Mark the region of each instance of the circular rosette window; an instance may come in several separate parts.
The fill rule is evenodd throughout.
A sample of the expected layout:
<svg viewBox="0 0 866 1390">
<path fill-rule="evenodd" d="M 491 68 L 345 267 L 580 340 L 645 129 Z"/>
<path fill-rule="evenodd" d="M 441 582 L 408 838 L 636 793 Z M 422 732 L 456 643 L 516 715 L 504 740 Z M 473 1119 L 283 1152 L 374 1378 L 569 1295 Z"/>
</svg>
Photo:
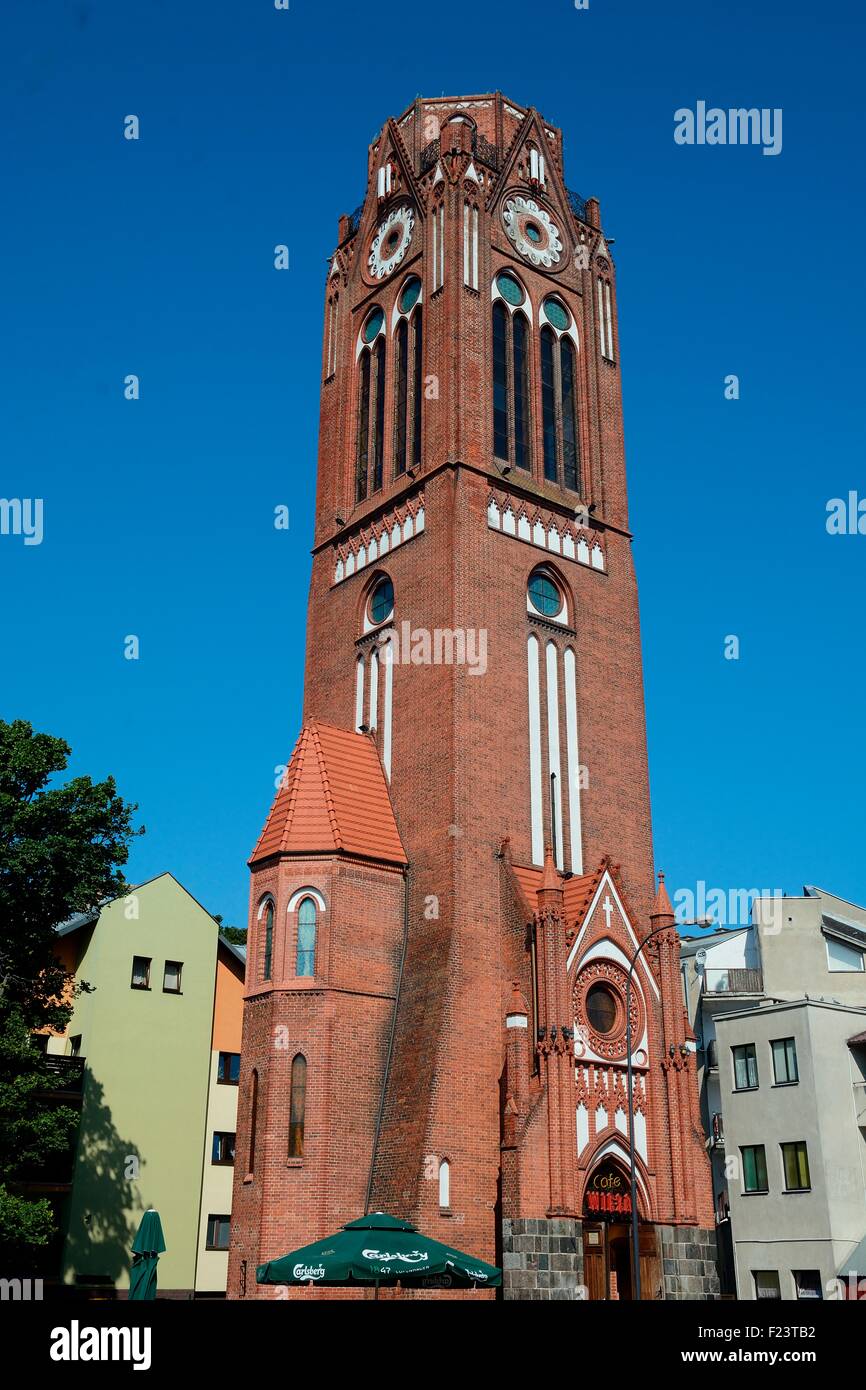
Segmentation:
<svg viewBox="0 0 866 1390">
<path fill-rule="evenodd" d="M 576 978 L 573 991 L 573 1002 L 578 1052 L 591 1052 L 600 1057 L 612 1060 L 620 1060 L 626 1058 L 626 973 L 617 965 L 608 961 L 595 961 L 583 968 Z M 631 995 L 631 1020 L 633 1049 L 641 1042 L 644 1030 L 643 1011 L 637 991 L 633 987 Z"/>
<path fill-rule="evenodd" d="M 506 233 L 518 253 L 535 266 L 550 268 L 558 264 L 561 258 L 563 247 L 562 234 L 546 210 L 535 201 L 518 195 L 508 198 L 505 203 L 502 216 Z"/>
<path fill-rule="evenodd" d="M 415 220 L 414 214 L 410 206 L 402 206 L 392 210 L 380 225 L 373 240 L 368 260 L 368 265 L 372 274 L 378 281 L 391 274 L 404 259 L 411 243 Z"/>
</svg>

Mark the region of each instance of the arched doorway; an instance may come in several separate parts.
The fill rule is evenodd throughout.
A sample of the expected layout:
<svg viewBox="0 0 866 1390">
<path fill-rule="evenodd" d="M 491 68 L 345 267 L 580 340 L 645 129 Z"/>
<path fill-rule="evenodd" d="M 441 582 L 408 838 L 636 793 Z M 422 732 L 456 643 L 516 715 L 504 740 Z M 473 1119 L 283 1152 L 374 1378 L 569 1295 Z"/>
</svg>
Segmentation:
<svg viewBox="0 0 866 1390">
<path fill-rule="evenodd" d="M 590 1300 L 617 1299 L 630 1302 L 634 1296 L 631 1248 L 631 1223 L 632 1207 L 628 1169 L 616 1158 L 609 1155 L 602 1159 L 590 1173 L 584 1189 L 582 1217 L 583 1228 L 584 1279 Z M 655 1225 L 645 1220 L 639 1192 L 638 1201 L 640 1273 L 643 1299 L 661 1298 L 661 1264 Z"/>
</svg>

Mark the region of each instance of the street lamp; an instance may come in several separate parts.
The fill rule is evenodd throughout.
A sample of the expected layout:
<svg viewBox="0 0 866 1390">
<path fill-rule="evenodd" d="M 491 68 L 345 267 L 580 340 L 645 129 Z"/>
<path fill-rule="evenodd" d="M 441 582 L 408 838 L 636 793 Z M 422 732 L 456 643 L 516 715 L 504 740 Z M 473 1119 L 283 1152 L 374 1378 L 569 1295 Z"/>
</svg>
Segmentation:
<svg viewBox="0 0 866 1390">
<path fill-rule="evenodd" d="M 636 1301 L 641 1301 L 641 1296 L 636 1171 L 634 1128 L 632 1039 L 631 1032 L 631 991 L 633 971 L 640 955 L 647 943 L 654 937 L 665 931 L 675 930 L 677 926 L 708 926 L 707 918 L 675 924 L 669 923 L 654 929 L 645 936 L 632 956 L 627 975 L 626 994 L 626 1025 L 628 1128 L 630 1173 L 633 1290 Z"/>
</svg>

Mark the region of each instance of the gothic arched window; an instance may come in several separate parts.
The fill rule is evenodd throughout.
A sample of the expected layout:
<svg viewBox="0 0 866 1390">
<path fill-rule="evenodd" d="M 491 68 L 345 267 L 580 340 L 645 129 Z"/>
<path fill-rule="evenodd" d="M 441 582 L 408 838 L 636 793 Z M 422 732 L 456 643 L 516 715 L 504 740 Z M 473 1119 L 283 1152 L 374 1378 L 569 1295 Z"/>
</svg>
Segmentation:
<svg viewBox="0 0 866 1390">
<path fill-rule="evenodd" d="M 359 341 L 356 467 L 356 501 L 363 501 L 369 493 L 382 487 L 385 408 L 385 318 L 381 309 L 376 308 L 368 316 L 361 330 Z"/>
<path fill-rule="evenodd" d="M 298 907 L 298 927 L 296 961 L 296 975 L 300 977 L 310 977 L 314 975 L 317 910 L 315 901 L 310 897 L 304 897 Z"/>
<path fill-rule="evenodd" d="M 396 331 L 395 428 L 394 445 L 394 476 L 404 473 L 407 468 L 417 468 L 421 461 L 421 437 L 423 386 L 422 364 L 423 342 L 422 331 L 421 282 L 416 275 L 407 280 L 400 293 L 397 308 L 399 315 Z"/>
<path fill-rule="evenodd" d="M 248 1173 L 253 1174 L 255 1170 L 255 1159 L 258 1103 L 258 1071 L 254 1069 L 251 1076 L 250 1085 L 250 1117 L 248 1163 Z"/>
<path fill-rule="evenodd" d="M 521 469 L 529 470 L 531 466 L 530 351 L 529 325 L 524 308 L 526 297 L 522 287 L 514 276 L 504 271 L 496 277 L 493 289 L 493 440 L 495 457 Z"/>
<path fill-rule="evenodd" d="M 577 357 L 572 316 L 558 299 L 547 298 L 541 308 L 542 325 L 540 337 L 543 457 L 544 478 L 576 492 L 581 491 L 580 464 Z"/>
<path fill-rule="evenodd" d="M 302 1158 L 304 1151 L 304 1137 L 307 1067 L 307 1062 L 303 1054 L 299 1053 L 293 1058 L 291 1069 L 288 1158 Z"/>
<path fill-rule="evenodd" d="M 273 944 L 274 912 L 274 905 L 272 899 L 267 899 L 264 915 L 265 919 L 262 959 L 262 979 L 267 982 L 272 978 Z"/>
</svg>

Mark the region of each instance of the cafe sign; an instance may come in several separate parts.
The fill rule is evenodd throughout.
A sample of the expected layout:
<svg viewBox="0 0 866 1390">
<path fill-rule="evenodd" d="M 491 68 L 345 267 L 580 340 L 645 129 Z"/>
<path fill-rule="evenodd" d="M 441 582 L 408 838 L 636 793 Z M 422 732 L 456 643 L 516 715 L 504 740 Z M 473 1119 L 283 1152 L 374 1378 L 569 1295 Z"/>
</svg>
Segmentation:
<svg viewBox="0 0 866 1390">
<path fill-rule="evenodd" d="M 631 1216 L 632 1206 L 628 1180 L 614 1163 L 608 1161 L 597 1168 L 589 1178 L 584 1194 L 584 1215 L 595 1219 L 622 1216 Z"/>
</svg>

